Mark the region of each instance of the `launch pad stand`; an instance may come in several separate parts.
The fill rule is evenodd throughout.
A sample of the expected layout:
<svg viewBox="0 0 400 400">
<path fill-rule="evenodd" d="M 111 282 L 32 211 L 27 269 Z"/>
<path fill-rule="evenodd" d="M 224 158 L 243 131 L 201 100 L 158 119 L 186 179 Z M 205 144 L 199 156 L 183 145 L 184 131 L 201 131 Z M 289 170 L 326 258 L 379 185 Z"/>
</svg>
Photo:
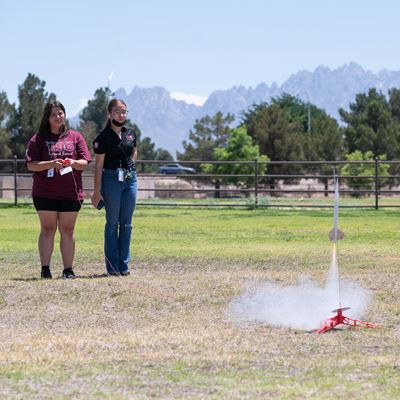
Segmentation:
<svg viewBox="0 0 400 400">
<path fill-rule="evenodd" d="M 337 308 L 339 309 L 332 310 L 332 312 L 336 312 L 336 315 L 326 320 L 322 326 L 315 332 L 319 334 L 324 333 L 332 329 L 336 326 L 341 324 L 350 326 L 355 327 L 372 328 L 376 328 L 376 325 L 369 322 L 354 319 L 347 317 L 343 315 L 343 311 L 350 309 L 350 307 Z"/>
</svg>

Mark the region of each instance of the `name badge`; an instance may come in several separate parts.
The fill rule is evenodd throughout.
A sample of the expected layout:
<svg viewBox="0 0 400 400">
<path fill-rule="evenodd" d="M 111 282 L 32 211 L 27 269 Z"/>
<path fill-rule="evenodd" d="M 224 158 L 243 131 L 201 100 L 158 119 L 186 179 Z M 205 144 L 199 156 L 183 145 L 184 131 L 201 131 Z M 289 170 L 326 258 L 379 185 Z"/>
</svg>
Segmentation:
<svg viewBox="0 0 400 400">
<path fill-rule="evenodd" d="M 51 168 L 47 170 L 47 177 L 49 178 L 54 177 L 54 168 Z"/>
<path fill-rule="evenodd" d="M 123 182 L 124 180 L 124 170 L 120 168 L 118 170 L 118 181 Z"/>
<path fill-rule="evenodd" d="M 60 174 L 63 175 L 67 174 L 68 173 L 72 172 L 72 168 L 73 167 L 70 166 L 60 169 Z"/>
</svg>

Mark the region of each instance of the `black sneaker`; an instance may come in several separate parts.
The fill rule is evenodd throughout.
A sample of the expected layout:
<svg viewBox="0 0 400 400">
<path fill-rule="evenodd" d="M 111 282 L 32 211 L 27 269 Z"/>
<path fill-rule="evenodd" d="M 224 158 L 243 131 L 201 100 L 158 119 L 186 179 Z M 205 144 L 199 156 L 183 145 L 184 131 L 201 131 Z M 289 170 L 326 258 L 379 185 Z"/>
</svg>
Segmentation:
<svg viewBox="0 0 400 400">
<path fill-rule="evenodd" d="M 42 267 L 41 274 L 41 278 L 44 279 L 52 279 L 52 275 L 49 267 Z"/>
<path fill-rule="evenodd" d="M 117 272 L 107 272 L 107 276 L 119 276 L 121 275 Z"/>
<path fill-rule="evenodd" d="M 75 275 L 72 269 L 73 268 L 66 268 L 68 269 L 64 269 L 62 274 L 62 278 L 65 279 L 74 279 L 75 277 Z"/>
<path fill-rule="evenodd" d="M 123 276 L 129 276 L 130 275 L 130 271 L 129 270 L 127 271 L 121 272 L 120 275 Z"/>
</svg>

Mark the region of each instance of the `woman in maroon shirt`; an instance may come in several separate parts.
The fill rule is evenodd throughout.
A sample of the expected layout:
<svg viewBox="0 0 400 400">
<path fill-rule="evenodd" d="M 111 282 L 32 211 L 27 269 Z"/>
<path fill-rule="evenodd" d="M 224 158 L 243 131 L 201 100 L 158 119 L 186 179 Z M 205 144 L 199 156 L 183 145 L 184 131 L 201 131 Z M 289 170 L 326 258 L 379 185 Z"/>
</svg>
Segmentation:
<svg viewBox="0 0 400 400">
<path fill-rule="evenodd" d="M 74 229 L 77 216 L 83 201 L 82 180 L 81 173 L 90 160 L 90 154 L 83 136 L 78 132 L 70 130 L 66 127 L 65 120 L 66 116 L 64 107 L 59 101 L 51 101 L 46 105 L 40 126 L 38 131 L 29 141 L 26 152 L 26 163 L 29 170 L 34 172 L 33 177 L 32 197 L 39 217 L 41 228 L 38 244 L 42 268 L 41 277 L 45 279 L 52 279 L 50 263 L 54 245 L 54 240 L 57 227 L 60 233 L 60 247 L 64 268 L 62 278 L 74 278 L 75 276 L 72 268 L 75 250 Z"/>
</svg>

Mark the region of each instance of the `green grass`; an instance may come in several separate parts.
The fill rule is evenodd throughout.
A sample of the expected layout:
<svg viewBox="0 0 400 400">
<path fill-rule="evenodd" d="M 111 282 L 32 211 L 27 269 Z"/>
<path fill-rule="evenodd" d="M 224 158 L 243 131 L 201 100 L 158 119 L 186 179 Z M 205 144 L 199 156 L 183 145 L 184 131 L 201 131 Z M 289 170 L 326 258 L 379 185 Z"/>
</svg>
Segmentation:
<svg viewBox="0 0 400 400">
<path fill-rule="evenodd" d="M 400 215 L 396 210 L 340 210 L 340 225 L 347 237 L 339 244 L 339 261 L 342 277 L 354 280 L 374 294 L 365 319 L 381 324 L 379 329 L 362 330 L 344 329 L 321 335 L 297 330 L 259 325 L 236 326 L 227 318 L 226 311 L 232 298 L 242 293 L 247 281 L 270 280 L 284 285 L 295 282 L 304 275 L 323 283 L 329 268 L 331 245 L 327 235 L 332 226 L 332 210 L 287 210 L 273 209 L 253 210 L 138 207 L 135 215 L 132 248 L 134 271 L 129 278 L 103 278 L 103 237 L 104 213 L 85 207 L 79 216 L 76 231 L 77 248 L 75 266 L 78 279 L 71 281 L 40 281 L 37 249 L 38 219 L 33 207 L 0 207 L 0 392 L 5 399 L 24 398 L 59 399 L 75 398 L 140 399 L 160 398 L 173 399 L 262 399 L 339 398 L 392 399 L 400 397 L 399 341 L 400 337 L 399 265 Z M 53 275 L 61 274 L 60 254 L 56 245 L 52 264 Z"/>
</svg>

